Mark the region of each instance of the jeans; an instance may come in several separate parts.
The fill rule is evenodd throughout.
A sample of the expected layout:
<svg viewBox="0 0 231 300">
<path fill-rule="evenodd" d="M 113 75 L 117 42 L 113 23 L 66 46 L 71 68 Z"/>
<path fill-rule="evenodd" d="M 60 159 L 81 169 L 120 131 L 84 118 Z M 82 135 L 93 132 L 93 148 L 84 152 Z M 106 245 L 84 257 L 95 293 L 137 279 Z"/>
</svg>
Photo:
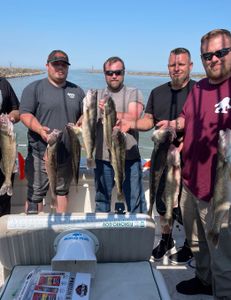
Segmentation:
<svg viewBox="0 0 231 300">
<path fill-rule="evenodd" d="M 142 177 L 142 173 L 141 162 L 138 158 L 138 160 L 126 160 L 125 165 L 125 179 L 123 185 L 123 191 L 125 198 L 127 206 L 128 211 L 134 213 L 146 213 L 147 209 L 143 186 Z M 109 161 L 96 160 L 95 177 L 95 186 L 96 192 L 95 201 L 96 205 L 95 212 L 111 212 L 111 200 L 112 190 L 115 184 L 114 177 L 114 171 Z"/>
</svg>

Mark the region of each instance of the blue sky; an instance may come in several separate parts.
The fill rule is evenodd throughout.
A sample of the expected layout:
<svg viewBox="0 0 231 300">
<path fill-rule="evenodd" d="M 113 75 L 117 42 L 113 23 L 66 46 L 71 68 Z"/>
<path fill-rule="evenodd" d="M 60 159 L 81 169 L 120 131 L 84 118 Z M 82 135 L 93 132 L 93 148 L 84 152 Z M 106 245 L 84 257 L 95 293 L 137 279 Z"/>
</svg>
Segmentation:
<svg viewBox="0 0 231 300">
<path fill-rule="evenodd" d="M 103 63 L 108 57 L 116 55 L 124 59 L 126 68 L 130 70 L 153 71 L 166 71 L 168 58 L 170 50 L 180 46 L 188 48 L 191 52 L 194 63 L 194 72 L 202 72 L 203 68 L 200 59 L 200 39 L 202 35 L 215 28 L 225 28 L 231 30 L 231 0 L 196 0 L 192 1 L 182 0 L 119 0 L 115 1 L 97 0 L 12 0 L 2 1 L 0 6 L 1 10 L 0 23 L 1 27 L 0 56 L 0 66 L 33 67 L 41 68 L 45 66 L 47 56 L 54 49 L 62 49 L 68 53 L 72 69 L 81 68 L 93 68 L 101 69 Z"/>
</svg>

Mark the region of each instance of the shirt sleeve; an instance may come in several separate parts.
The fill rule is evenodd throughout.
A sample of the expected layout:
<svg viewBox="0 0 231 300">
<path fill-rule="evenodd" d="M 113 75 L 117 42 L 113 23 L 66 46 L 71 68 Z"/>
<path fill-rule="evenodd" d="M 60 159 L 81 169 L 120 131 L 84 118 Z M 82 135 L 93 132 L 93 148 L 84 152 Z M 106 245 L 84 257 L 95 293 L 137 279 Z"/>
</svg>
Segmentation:
<svg viewBox="0 0 231 300">
<path fill-rule="evenodd" d="M 145 113 L 154 115 L 154 111 L 153 102 L 154 102 L 153 100 L 154 94 L 153 96 L 153 91 L 152 91 L 149 96 L 147 104 L 145 109 Z"/>
<path fill-rule="evenodd" d="M 80 91 L 81 89 L 80 94 L 80 106 L 81 116 L 83 113 L 83 100 L 85 97 L 85 93 L 81 88 Z"/>
<path fill-rule="evenodd" d="M 22 93 L 20 105 L 19 110 L 20 114 L 27 113 L 35 114 L 36 109 L 37 105 L 36 93 L 35 88 L 36 82 L 34 82 L 25 87 Z"/>
<path fill-rule="evenodd" d="M 6 79 L 2 79 L 2 85 L 1 85 L 3 90 L 2 92 L 3 96 L 3 100 L 1 112 L 5 113 L 9 113 L 13 110 L 18 110 L 19 108 L 19 101 L 11 85 Z"/>
</svg>

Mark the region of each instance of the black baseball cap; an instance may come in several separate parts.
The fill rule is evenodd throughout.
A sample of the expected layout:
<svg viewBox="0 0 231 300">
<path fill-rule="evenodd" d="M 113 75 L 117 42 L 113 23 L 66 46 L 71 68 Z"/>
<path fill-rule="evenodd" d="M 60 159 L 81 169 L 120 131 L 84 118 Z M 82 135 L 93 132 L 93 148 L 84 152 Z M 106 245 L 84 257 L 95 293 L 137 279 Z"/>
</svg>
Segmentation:
<svg viewBox="0 0 231 300">
<path fill-rule="evenodd" d="M 53 50 L 49 55 L 47 61 L 47 63 L 61 61 L 67 64 L 68 65 L 70 65 L 68 56 L 64 51 L 60 50 Z"/>
</svg>

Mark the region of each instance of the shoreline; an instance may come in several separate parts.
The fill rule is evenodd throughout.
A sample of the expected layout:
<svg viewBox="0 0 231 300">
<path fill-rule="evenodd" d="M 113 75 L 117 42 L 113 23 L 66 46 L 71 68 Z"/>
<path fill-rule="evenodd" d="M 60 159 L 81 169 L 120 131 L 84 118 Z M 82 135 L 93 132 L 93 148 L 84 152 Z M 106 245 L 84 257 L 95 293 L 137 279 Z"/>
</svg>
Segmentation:
<svg viewBox="0 0 231 300">
<path fill-rule="evenodd" d="M 166 72 L 148 71 L 126 71 L 125 73 L 128 75 L 148 76 L 166 77 L 169 77 L 169 74 Z M 193 73 L 192 71 L 191 76 L 191 77 L 198 78 L 203 78 L 207 76 L 203 73 Z M 103 73 L 103 71 L 102 70 L 92 69 L 87 71 L 90 73 Z"/>
<path fill-rule="evenodd" d="M 4 67 L 0 67 L 0 77 L 8 78 L 12 78 L 21 77 L 37 75 L 44 74 L 45 72 L 45 71 L 37 69 L 23 68 L 13 68 L 15 67 L 10 68 Z"/>
</svg>

